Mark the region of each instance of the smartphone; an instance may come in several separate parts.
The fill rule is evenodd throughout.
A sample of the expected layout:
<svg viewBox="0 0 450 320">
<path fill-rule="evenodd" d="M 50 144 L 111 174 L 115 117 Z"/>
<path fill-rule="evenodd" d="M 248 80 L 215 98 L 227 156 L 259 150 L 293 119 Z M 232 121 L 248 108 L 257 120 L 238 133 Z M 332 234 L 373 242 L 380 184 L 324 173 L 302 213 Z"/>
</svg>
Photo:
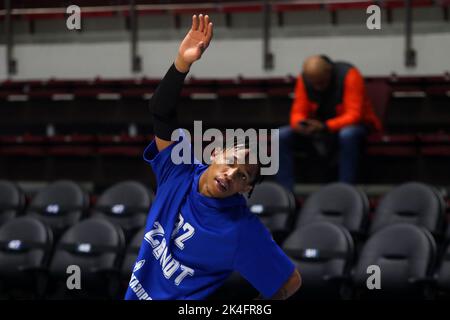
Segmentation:
<svg viewBox="0 0 450 320">
<path fill-rule="evenodd" d="M 299 122 L 299 125 L 304 128 L 308 126 L 308 124 L 306 120 L 303 120 Z"/>
</svg>

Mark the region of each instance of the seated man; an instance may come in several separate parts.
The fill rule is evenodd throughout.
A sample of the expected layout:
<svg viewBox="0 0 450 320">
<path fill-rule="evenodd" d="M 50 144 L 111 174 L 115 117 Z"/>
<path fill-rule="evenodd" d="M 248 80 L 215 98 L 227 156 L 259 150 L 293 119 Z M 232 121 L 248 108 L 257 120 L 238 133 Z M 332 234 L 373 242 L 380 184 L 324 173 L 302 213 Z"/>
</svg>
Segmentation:
<svg viewBox="0 0 450 320">
<path fill-rule="evenodd" d="M 301 281 L 300 275 L 292 262 L 272 239 L 269 233 L 256 216 L 249 211 L 243 194 L 250 192 L 259 179 L 261 166 L 257 161 L 242 161 L 255 156 L 250 147 L 243 145 L 213 151 L 211 165 L 196 164 L 192 161 L 188 163 L 174 163 L 171 152 L 183 141 L 172 141 L 172 132 L 177 131 L 176 114 L 176 103 L 181 91 L 184 80 L 192 64 L 201 57 L 211 40 L 213 29 L 208 16 L 193 16 L 192 27 L 179 47 L 178 56 L 159 85 L 151 100 L 155 134 L 155 140 L 144 150 L 144 159 L 151 164 L 157 180 L 157 192 L 149 213 L 144 237 L 131 278 L 125 300 L 204 299 L 216 290 L 236 270 L 261 293 L 261 298 L 286 299 L 300 287 Z"/>
<path fill-rule="evenodd" d="M 297 145 L 305 150 L 315 150 L 319 155 L 326 156 L 338 150 L 339 182 L 355 183 L 357 179 L 358 165 L 359 158 L 365 137 L 370 130 L 381 130 L 381 124 L 374 112 L 365 90 L 364 80 L 358 70 L 350 64 L 343 62 L 334 62 L 325 56 L 311 56 L 305 60 L 302 74 L 298 77 L 295 90 L 295 97 L 291 111 L 290 125 L 280 128 L 280 167 L 277 177 L 277 181 L 292 191 L 294 186 L 293 161 L 293 147 Z"/>
</svg>

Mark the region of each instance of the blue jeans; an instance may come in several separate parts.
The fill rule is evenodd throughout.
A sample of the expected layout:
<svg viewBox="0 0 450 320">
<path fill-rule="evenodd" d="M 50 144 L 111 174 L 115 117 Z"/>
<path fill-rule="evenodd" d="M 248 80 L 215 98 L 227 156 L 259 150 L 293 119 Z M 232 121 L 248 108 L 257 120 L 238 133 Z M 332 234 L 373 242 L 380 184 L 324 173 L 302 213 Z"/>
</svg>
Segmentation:
<svg viewBox="0 0 450 320">
<path fill-rule="evenodd" d="M 338 151 L 339 181 L 349 183 L 355 183 L 357 179 L 359 161 L 363 144 L 368 131 L 364 125 L 353 125 L 342 128 L 337 134 L 327 135 L 336 141 L 336 147 Z M 293 191 L 295 181 L 294 172 L 294 163 L 293 150 L 297 143 L 300 148 L 305 141 L 314 139 L 308 136 L 304 136 L 294 132 L 290 126 L 284 126 L 279 129 L 280 166 L 276 178 L 277 181 L 288 189 Z"/>
</svg>

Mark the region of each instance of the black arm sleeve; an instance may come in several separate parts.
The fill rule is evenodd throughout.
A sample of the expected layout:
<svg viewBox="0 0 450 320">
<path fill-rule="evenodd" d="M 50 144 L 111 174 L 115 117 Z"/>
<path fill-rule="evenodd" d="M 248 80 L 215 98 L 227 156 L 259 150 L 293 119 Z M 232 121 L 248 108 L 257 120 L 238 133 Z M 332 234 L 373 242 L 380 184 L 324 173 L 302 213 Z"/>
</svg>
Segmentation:
<svg viewBox="0 0 450 320">
<path fill-rule="evenodd" d="M 187 73 L 182 73 L 177 70 L 173 63 L 158 86 L 150 101 L 150 109 L 153 116 L 153 120 L 154 132 L 157 137 L 164 140 L 170 141 L 171 139 L 172 132 L 178 128 L 176 116 L 176 107 L 183 85 L 183 83 Z"/>
</svg>

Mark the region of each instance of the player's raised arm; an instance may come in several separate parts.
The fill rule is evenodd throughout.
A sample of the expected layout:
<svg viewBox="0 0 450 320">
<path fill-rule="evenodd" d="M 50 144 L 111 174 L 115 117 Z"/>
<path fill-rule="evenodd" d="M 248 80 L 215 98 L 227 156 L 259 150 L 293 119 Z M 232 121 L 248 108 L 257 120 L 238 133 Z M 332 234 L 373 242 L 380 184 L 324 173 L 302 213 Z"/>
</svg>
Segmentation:
<svg viewBox="0 0 450 320">
<path fill-rule="evenodd" d="M 199 16 L 194 15 L 192 18 L 192 24 L 191 28 L 180 45 L 177 56 L 174 63 L 167 72 L 155 92 L 150 102 L 150 108 L 153 115 L 154 128 L 156 144 L 159 152 L 173 143 L 171 139 L 172 132 L 178 128 L 176 116 L 176 110 L 177 102 L 181 92 L 184 80 L 192 64 L 196 61 L 200 59 L 203 53 L 209 45 L 213 34 L 213 24 L 209 21 L 209 16 L 200 14 Z"/>
</svg>

